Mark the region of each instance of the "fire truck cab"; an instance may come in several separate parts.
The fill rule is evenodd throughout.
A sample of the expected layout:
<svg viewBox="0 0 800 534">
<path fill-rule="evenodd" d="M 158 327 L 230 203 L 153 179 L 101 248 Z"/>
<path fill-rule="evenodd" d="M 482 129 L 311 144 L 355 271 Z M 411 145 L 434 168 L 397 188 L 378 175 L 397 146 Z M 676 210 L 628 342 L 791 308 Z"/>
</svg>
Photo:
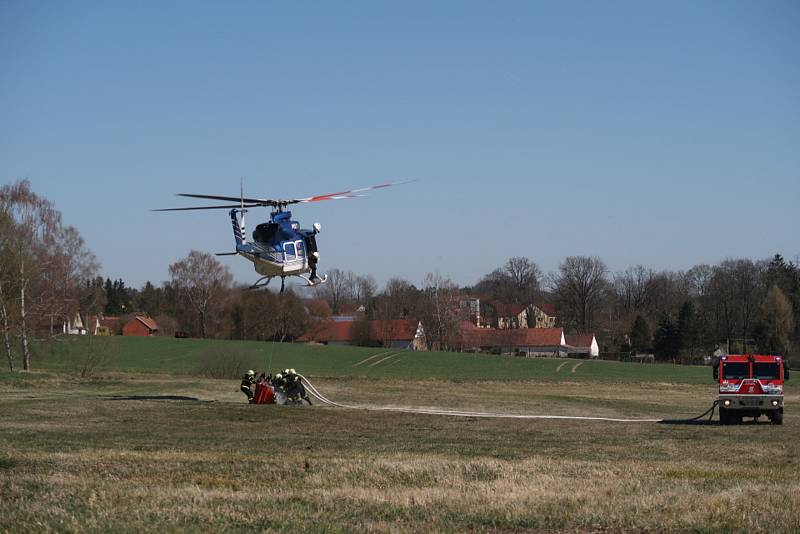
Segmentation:
<svg viewBox="0 0 800 534">
<path fill-rule="evenodd" d="M 780 425 L 783 421 L 784 402 L 783 383 L 790 378 L 788 367 L 781 356 L 747 354 L 749 355 L 730 355 L 722 356 L 714 362 L 713 371 L 714 378 L 719 384 L 719 410 L 720 424 L 725 425 L 742 423 L 743 417 L 753 417 L 755 421 L 762 415 L 766 415 L 773 424 Z"/>
</svg>

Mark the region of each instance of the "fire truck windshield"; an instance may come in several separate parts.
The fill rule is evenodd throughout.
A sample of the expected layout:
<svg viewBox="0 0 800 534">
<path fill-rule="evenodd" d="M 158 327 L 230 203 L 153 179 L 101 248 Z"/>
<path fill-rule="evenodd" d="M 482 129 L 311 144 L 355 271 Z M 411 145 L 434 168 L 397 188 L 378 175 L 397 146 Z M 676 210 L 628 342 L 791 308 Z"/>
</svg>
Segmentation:
<svg viewBox="0 0 800 534">
<path fill-rule="evenodd" d="M 753 365 L 753 374 L 755 379 L 770 380 L 778 380 L 780 377 L 780 368 L 778 362 L 755 362 Z"/>
<path fill-rule="evenodd" d="M 728 379 L 744 379 L 750 377 L 749 363 L 745 362 L 723 362 L 723 378 Z"/>
</svg>

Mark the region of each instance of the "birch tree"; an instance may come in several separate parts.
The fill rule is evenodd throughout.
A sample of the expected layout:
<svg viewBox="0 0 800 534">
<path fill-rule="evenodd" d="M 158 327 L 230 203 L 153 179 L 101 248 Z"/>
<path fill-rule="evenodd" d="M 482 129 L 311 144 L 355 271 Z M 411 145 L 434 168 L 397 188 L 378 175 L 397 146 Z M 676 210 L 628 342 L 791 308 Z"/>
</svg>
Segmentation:
<svg viewBox="0 0 800 534">
<path fill-rule="evenodd" d="M 192 250 L 187 257 L 173 264 L 169 268 L 172 286 L 186 299 L 197 316 L 200 337 L 205 338 L 208 333 L 207 329 L 210 315 L 217 311 L 218 306 L 232 283 L 232 276 L 229 269 L 209 254 Z"/>
</svg>

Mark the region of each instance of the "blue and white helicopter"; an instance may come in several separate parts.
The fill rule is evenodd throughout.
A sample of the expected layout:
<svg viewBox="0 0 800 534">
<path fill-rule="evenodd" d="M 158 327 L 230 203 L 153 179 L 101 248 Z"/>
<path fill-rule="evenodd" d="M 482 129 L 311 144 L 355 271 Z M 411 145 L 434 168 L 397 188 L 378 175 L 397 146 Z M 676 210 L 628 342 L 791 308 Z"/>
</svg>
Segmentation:
<svg viewBox="0 0 800 534">
<path fill-rule="evenodd" d="M 159 209 L 153 211 L 176 211 L 218 209 L 228 209 L 232 224 L 236 248 L 235 252 L 217 254 L 218 256 L 229 255 L 240 255 L 253 263 L 255 271 L 262 276 L 248 289 L 255 289 L 267 286 L 274 277 L 281 277 L 281 292 L 284 291 L 286 276 L 296 276 L 303 279 L 307 286 L 313 287 L 327 282 L 327 274 L 321 277 L 317 276 L 317 265 L 320 255 L 317 247 L 316 236 L 321 230 L 320 223 L 314 223 L 311 229 L 301 229 L 298 221 L 292 220 L 292 212 L 285 209 L 290 205 L 365 196 L 364 192 L 400 184 L 397 181 L 353 190 L 290 200 L 276 200 L 243 197 L 243 190 L 239 197 L 181 193 L 177 196 L 235 202 L 239 204 Z M 245 231 L 245 215 L 249 208 L 268 207 L 274 208 L 270 215 L 269 221 L 258 224 L 252 234 L 252 240 L 248 242 Z"/>
</svg>

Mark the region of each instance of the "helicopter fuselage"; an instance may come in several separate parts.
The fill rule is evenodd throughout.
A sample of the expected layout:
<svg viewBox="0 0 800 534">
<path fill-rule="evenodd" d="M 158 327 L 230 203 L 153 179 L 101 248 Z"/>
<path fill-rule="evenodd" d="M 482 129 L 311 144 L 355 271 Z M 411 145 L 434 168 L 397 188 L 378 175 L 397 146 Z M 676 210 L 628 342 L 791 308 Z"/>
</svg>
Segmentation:
<svg viewBox="0 0 800 534">
<path fill-rule="evenodd" d="M 234 235 L 236 242 L 236 253 L 254 263 L 255 272 L 265 277 L 292 276 L 312 272 L 309 262 L 316 260 L 308 256 L 316 252 L 315 230 L 300 229 L 298 222 L 291 220 L 291 211 L 278 211 L 272 213 L 269 221 L 257 225 L 252 234 L 252 241 L 247 241 L 244 237 L 244 221 L 237 218 L 237 214 L 240 210 L 233 209 L 230 213 L 234 227 Z"/>
</svg>

